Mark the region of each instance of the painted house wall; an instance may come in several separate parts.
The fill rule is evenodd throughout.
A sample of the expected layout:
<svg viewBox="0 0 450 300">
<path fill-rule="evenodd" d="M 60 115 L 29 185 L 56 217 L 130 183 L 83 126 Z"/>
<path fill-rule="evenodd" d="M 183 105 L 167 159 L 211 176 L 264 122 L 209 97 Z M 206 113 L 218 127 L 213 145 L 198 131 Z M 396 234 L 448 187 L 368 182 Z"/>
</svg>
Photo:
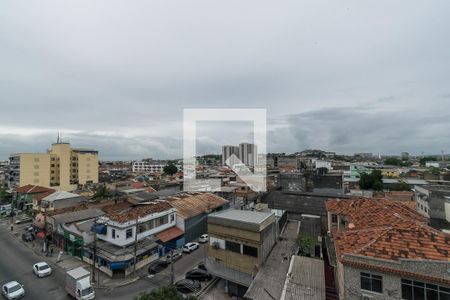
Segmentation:
<svg viewBox="0 0 450 300">
<path fill-rule="evenodd" d="M 105 235 L 101 234 L 97 234 L 97 238 L 115 245 L 120 246 L 125 246 L 134 243 L 135 239 L 136 229 L 136 225 L 134 220 L 122 224 L 112 221 L 108 221 L 107 226 L 107 230 Z M 161 217 L 168 216 L 168 223 L 153 228 L 144 232 L 138 233 L 137 238 L 139 240 L 157 233 L 167 229 L 176 225 L 176 221 L 177 217 L 174 209 L 170 209 L 170 210 L 159 213 L 152 214 L 138 220 L 139 225 L 140 224 L 148 221 L 157 219 Z M 130 229 L 132 233 L 130 237 L 126 237 L 127 230 Z"/>
</svg>

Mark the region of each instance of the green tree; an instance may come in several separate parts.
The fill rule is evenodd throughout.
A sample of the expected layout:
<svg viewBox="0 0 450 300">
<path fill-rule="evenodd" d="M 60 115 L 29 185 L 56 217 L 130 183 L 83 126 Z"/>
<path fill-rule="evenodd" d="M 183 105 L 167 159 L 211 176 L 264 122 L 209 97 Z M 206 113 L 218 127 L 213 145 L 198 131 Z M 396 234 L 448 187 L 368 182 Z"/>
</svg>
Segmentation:
<svg viewBox="0 0 450 300">
<path fill-rule="evenodd" d="M 387 158 L 384 162 L 385 165 L 391 165 L 400 166 L 402 162 L 401 160 L 397 158 L 391 157 L 392 158 Z"/>
<path fill-rule="evenodd" d="M 315 249 L 314 249 L 318 241 L 311 236 L 306 234 L 299 234 L 297 241 L 299 248 L 300 255 L 308 256 L 312 255 Z"/>
<path fill-rule="evenodd" d="M 93 196 L 93 199 L 99 198 L 103 198 L 110 197 L 112 195 L 105 185 L 104 185 L 98 189 L 97 190 Z"/>
<path fill-rule="evenodd" d="M 135 300 L 180 300 L 182 299 L 174 286 L 169 286 L 165 287 L 159 288 L 153 290 L 150 292 L 146 292 L 135 298 Z M 197 298 L 193 296 L 189 296 L 188 299 L 193 300 Z"/>
<path fill-rule="evenodd" d="M 171 176 L 179 171 L 178 170 L 178 169 L 174 164 L 170 163 L 166 166 L 164 166 L 163 170 L 164 174 Z"/>
<path fill-rule="evenodd" d="M 426 162 L 429 161 L 437 161 L 437 158 L 435 157 L 424 157 L 419 160 L 421 161 L 419 161 L 421 166 L 425 166 Z"/>
<path fill-rule="evenodd" d="M 373 190 L 378 191 L 383 190 L 383 184 L 382 180 L 383 178 L 382 174 L 380 170 L 374 170 L 369 174 L 365 173 L 361 175 L 359 183 L 360 188 L 363 190 Z"/>
<path fill-rule="evenodd" d="M 411 189 L 409 185 L 407 183 L 403 182 L 398 182 L 400 183 L 393 184 L 389 189 L 393 191 L 411 191 Z"/>
<path fill-rule="evenodd" d="M 6 188 L 2 187 L 0 187 L 0 203 L 8 203 L 12 200 L 12 196 L 11 194 L 7 192 Z"/>
</svg>

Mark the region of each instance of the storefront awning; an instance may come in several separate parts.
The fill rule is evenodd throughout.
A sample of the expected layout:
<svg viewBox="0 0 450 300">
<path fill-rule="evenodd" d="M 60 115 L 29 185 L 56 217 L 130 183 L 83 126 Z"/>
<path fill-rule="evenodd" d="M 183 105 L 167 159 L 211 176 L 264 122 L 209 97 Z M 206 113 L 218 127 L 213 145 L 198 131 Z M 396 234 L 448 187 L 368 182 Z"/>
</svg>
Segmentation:
<svg viewBox="0 0 450 300">
<path fill-rule="evenodd" d="M 174 239 L 184 234 L 184 231 L 175 226 L 156 234 L 156 236 L 157 238 L 164 243 L 165 243 Z"/>
</svg>

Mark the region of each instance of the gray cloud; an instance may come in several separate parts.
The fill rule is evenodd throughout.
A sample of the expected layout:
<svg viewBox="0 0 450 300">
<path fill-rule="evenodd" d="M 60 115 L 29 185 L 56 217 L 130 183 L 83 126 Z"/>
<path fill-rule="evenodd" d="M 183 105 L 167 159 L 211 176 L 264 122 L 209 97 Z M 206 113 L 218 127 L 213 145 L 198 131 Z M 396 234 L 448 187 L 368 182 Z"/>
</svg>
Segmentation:
<svg viewBox="0 0 450 300">
<path fill-rule="evenodd" d="M 444 1 L 428 3 L 425 7 L 421 1 L 408 1 L 408 5 L 386 1 L 363 3 L 357 0 L 322 4 L 288 1 L 281 4 L 268 1 L 229 1 L 221 3 L 206 1 L 162 1 L 158 2 L 99 0 L 82 3 L 75 1 L 33 0 L 26 3 L 8 0 L 0 2 L 0 159 L 6 158 L 11 152 L 37 151 L 47 147 L 58 131 L 66 132 L 72 141 L 101 149 L 104 158 L 134 158 L 152 156 L 177 156 L 181 154 L 181 125 L 183 108 L 226 107 L 267 108 L 271 126 L 284 134 L 269 134 L 269 148 L 288 152 L 311 146 L 352 153 L 363 147 L 369 151 L 391 152 L 403 147 L 412 152 L 450 150 L 444 137 L 435 135 L 447 126 L 445 111 L 449 111 L 448 88 L 450 74 L 449 41 L 450 20 L 447 16 L 450 4 Z M 214 151 L 216 143 L 227 142 L 240 135 L 214 134 L 204 133 L 197 146 L 203 151 Z M 240 138 L 249 138 L 247 133 Z"/>
</svg>

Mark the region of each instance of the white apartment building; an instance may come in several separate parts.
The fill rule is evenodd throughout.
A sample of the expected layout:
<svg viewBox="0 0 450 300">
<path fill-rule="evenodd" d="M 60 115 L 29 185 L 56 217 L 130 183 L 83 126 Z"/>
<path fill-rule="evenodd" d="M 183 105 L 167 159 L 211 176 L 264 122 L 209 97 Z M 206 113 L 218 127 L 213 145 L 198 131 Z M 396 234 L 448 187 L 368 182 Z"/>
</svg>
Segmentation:
<svg viewBox="0 0 450 300">
<path fill-rule="evenodd" d="M 134 207 L 122 212 L 110 214 L 100 218 L 97 222 L 99 230 L 97 230 L 97 238 L 116 246 L 123 247 L 134 243 L 137 235 L 137 242 L 145 238 L 165 230 L 176 225 L 176 209 L 166 202 L 155 202 L 150 204 Z"/>
<path fill-rule="evenodd" d="M 257 147 L 255 144 L 247 143 L 242 143 L 240 144 L 239 145 L 239 158 L 245 166 L 254 167 L 257 163 Z"/>
<path fill-rule="evenodd" d="M 167 163 L 161 164 L 156 164 L 144 161 L 134 161 L 132 165 L 132 171 L 136 173 L 144 172 L 149 173 L 161 173 L 163 172 L 163 168 L 169 164 Z M 179 171 L 182 170 L 182 165 L 178 164 L 175 164 L 175 165 Z"/>
<path fill-rule="evenodd" d="M 234 154 L 237 159 L 235 160 L 231 160 L 230 162 L 232 166 L 233 165 L 240 163 L 237 160 L 239 157 L 239 147 L 237 146 L 230 145 L 226 145 L 222 147 L 222 165 L 226 165 L 226 161 Z"/>
</svg>

